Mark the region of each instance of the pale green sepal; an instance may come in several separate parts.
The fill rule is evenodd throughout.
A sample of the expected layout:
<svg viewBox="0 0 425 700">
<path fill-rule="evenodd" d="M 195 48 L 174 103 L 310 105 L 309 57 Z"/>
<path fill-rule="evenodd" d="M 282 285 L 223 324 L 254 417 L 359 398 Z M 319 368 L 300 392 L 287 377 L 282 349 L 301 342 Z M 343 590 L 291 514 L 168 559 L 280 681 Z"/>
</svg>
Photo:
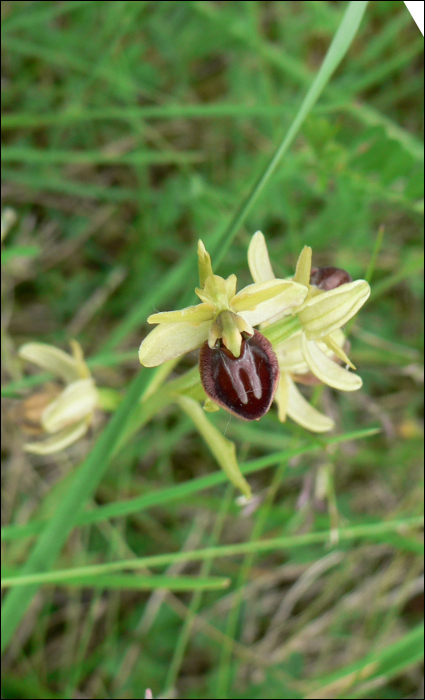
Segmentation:
<svg viewBox="0 0 425 700">
<path fill-rule="evenodd" d="M 289 290 L 294 286 L 291 280 L 273 279 L 262 282 L 249 285 L 245 287 L 232 298 L 230 302 L 233 310 L 236 312 L 244 311 L 253 309 L 258 305 L 270 300 L 279 295 Z"/>
<path fill-rule="evenodd" d="M 42 369 L 50 372 L 61 378 L 66 383 L 71 383 L 79 378 L 77 363 L 75 359 L 63 351 L 48 344 L 40 343 L 27 343 L 20 347 L 17 354 L 22 358 L 35 364 Z"/>
<path fill-rule="evenodd" d="M 234 443 L 225 438 L 209 421 L 205 413 L 199 403 L 188 397 L 179 396 L 177 400 L 182 409 L 189 415 L 217 461 L 229 479 L 248 499 L 252 497 L 250 486 L 241 473 L 236 456 L 236 451 Z"/>
<path fill-rule="evenodd" d="M 298 283 L 307 286 L 310 284 L 311 263 L 312 257 L 312 249 L 308 246 L 304 246 L 303 250 L 302 250 L 297 262 L 296 271 L 293 280 Z"/>
<path fill-rule="evenodd" d="M 279 314 L 283 314 L 302 303 L 307 293 L 307 288 L 291 281 L 275 280 L 260 283 L 263 285 L 273 285 L 273 283 L 277 283 L 275 287 L 271 286 L 267 289 L 258 291 L 245 300 L 242 296 L 235 304 L 235 300 L 246 291 L 247 287 L 234 298 L 231 302 L 232 307 L 252 326 L 254 326 L 270 319 Z M 261 285 L 250 285 L 257 288 Z M 277 286 L 280 282 L 281 286 Z"/>
<path fill-rule="evenodd" d="M 359 389 L 362 385 L 362 381 L 359 376 L 349 372 L 341 367 L 323 353 L 314 341 L 308 341 L 303 333 L 302 340 L 302 346 L 304 357 L 312 373 L 324 383 L 336 389 L 343 391 L 354 391 Z"/>
<path fill-rule="evenodd" d="M 338 357 L 344 364 L 348 365 L 351 369 L 356 370 L 355 366 L 348 357 L 342 348 L 334 338 L 330 335 L 323 337 L 322 341 L 332 353 Z"/>
<path fill-rule="evenodd" d="M 186 353 L 199 348 L 208 337 L 208 333 L 211 325 L 208 320 L 198 327 L 195 327 L 187 323 L 177 323 L 163 324 L 159 325 L 148 334 L 141 344 L 139 350 L 139 359 L 142 365 L 149 367 L 157 366 L 168 360 L 178 357 Z"/>
<path fill-rule="evenodd" d="M 303 355 L 301 345 L 301 337 L 302 331 L 297 331 L 289 338 L 283 342 L 272 346 L 275 352 L 279 362 L 279 367 L 283 370 L 295 374 L 304 374 L 310 371 Z"/>
<path fill-rule="evenodd" d="M 357 280 L 317 296 L 306 302 L 305 306 L 299 312 L 298 316 L 309 341 L 327 335 L 340 328 L 352 318 L 367 300 L 370 294 L 370 285 L 364 280 Z"/>
<path fill-rule="evenodd" d="M 87 431 L 89 426 L 89 422 L 86 418 L 79 422 L 65 428 L 54 435 L 46 439 L 39 442 L 33 442 L 24 444 L 23 449 L 27 452 L 42 455 L 51 454 L 64 449 L 81 438 Z"/>
<path fill-rule="evenodd" d="M 203 410 L 209 413 L 211 413 L 219 411 L 220 407 L 209 397 L 208 396 L 205 400 L 203 407 Z"/>
<path fill-rule="evenodd" d="M 271 265 L 267 248 L 264 236 L 261 231 L 257 231 L 253 236 L 249 245 L 248 252 L 248 263 L 251 275 L 255 283 L 259 283 L 265 281 L 270 280 L 275 278 Z"/>
<path fill-rule="evenodd" d="M 41 417 L 41 424 L 46 432 L 53 433 L 62 429 L 92 414 L 98 402 L 98 394 L 93 379 L 81 379 L 69 384 L 60 395 L 45 408 Z"/>
<path fill-rule="evenodd" d="M 213 275 L 211 260 L 210 256 L 206 250 L 202 240 L 198 240 L 198 246 L 197 250 L 198 256 L 198 266 L 200 285 L 201 289 L 203 287 L 207 278 L 208 277 Z"/>
<path fill-rule="evenodd" d="M 291 419 L 306 429 L 318 433 L 332 430 L 334 426 L 334 420 L 316 410 L 302 395 L 289 375 L 284 376 L 288 387 L 288 393 L 287 414 Z"/>
<path fill-rule="evenodd" d="M 188 323 L 192 326 L 198 327 L 199 326 L 206 321 L 212 320 L 214 315 L 214 305 L 207 303 L 203 303 L 192 306 L 179 310 L 168 312 L 162 312 L 151 315 L 147 319 L 149 324 L 176 323 Z"/>
</svg>

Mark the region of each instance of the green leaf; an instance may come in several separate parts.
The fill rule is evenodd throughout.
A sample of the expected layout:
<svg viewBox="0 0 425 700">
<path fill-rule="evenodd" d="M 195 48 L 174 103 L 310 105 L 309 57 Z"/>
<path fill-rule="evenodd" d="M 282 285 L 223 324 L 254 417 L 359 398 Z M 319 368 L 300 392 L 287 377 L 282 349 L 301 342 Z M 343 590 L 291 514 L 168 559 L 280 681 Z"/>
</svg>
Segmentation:
<svg viewBox="0 0 425 700">
<path fill-rule="evenodd" d="M 177 400 L 178 403 L 191 419 L 208 446 L 211 452 L 229 479 L 235 487 L 240 489 L 246 498 L 250 499 L 252 495 L 250 487 L 240 470 L 236 455 L 236 449 L 234 443 L 225 438 L 219 430 L 210 423 L 205 412 L 201 407 L 198 402 L 185 396 L 181 396 Z"/>
</svg>

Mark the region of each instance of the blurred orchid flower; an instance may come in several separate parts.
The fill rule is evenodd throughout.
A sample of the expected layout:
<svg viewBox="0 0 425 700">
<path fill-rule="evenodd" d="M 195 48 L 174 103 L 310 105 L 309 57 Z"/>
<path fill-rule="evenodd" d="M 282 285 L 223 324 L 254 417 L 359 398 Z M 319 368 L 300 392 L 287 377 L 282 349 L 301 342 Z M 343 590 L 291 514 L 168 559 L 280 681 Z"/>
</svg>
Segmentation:
<svg viewBox="0 0 425 700">
<path fill-rule="evenodd" d="M 90 372 L 83 358 L 83 354 L 80 345 L 75 341 L 71 341 L 72 356 L 51 345 L 40 343 L 26 343 L 19 349 L 18 354 L 22 359 L 33 363 L 41 369 L 51 372 L 66 384 L 65 388 L 47 401 L 47 405 L 40 405 L 41 411 L 39 421 L 42 431 L 50 436 L 42 440 L 24 444 L 24 450 L 37 454 L 50 454 L 64 449 L 82 437 L 87 431 L 92 421 L 94 412 L 99 400 L 98 392 Z"/>
</svg>

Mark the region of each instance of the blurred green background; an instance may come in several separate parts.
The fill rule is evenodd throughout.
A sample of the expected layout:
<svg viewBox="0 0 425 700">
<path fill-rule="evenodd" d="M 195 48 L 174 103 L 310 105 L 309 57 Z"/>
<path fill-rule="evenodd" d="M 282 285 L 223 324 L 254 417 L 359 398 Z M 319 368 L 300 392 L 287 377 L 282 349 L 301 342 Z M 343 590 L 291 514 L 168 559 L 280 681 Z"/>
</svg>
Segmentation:
<svg viewBox="0 0 425 700">
<path fill-rule="evenodd" d="M 3 506 L 3 522 L 23 524 L 52 514 L 73 473 L 109 418 L 99 415 L 92 434 L 65 452 L 43 458 L 24 456 L 16 406 L 30 391 L 15 349 L 31 339 L 66 348 L 70 338 L 78 338 L 88 358 L 98 358 L 92 371 L 114 403 L 139 369 L 137 351 L 150 313 L 196 302 L 196 244 L 226 227 L 291 124 L 342 19 L 346 2 L 102 2 L 2 2 L 2 204 L 17 214 L 2 248 Z M 215 271 L 238 274 L 239 288 L 251 282 L 246 261 L 248 241 L 257 228 L 265 233 L 276 275 L 291 275 L 302 245 L 312 245 L 314 265 L 334 265 L 348 270 L 354 279 L 366 276 L 381 226 L 385 231 L 372 278 L 372 296 L 350 330 L 351 356 L 365 384 L 359 392 L 339 395 L 328 388 L 308 395 L 337 422 L 336 436 L 376 427 L 380 432 L 362 439 L 325 443 L 289 421 L 281 426 L 274 408 L 254 427 L 220 412 L 210 419 L 236 446 L 241 463 L 285 449 L 294 456 L 250 476 L 256 507 L 241 513 L 234 491 L 225 484 L 117 518 L 74 529 L 57 563 L 58 568 L 284 536 L 408 518 L 422 512 L 423 376 L 422 304 L 423 296 L 423 38 L 402 2 L 370 2 L 351 48 Z M 226 591 L 186 592 L 104 590 L 45 586 L 35 597 L 3 658 L 3 698 L 139 698 L 150 687 L 155 697 L 214 698 L 423 698 L 421 624 L 423 613 L 422 549 L 418 532 L 405 529 L 360 538 L 298 546 L 271 553 L 214 559 L 210 573 L 232 579 Z M 187 416 L 174 406 L 158 413 L 114 458 L 91 507 L 126 501 L 212 473 L 218 468 Z M 4 564 L 16 572 L 34 541 L 22 536 L 4 541 Z M 168 573 L 207 573 L 196 563 L 172 564 Z M 176 375 L 196 362 L 194 352 L 175 369 Z"/>
</svg>

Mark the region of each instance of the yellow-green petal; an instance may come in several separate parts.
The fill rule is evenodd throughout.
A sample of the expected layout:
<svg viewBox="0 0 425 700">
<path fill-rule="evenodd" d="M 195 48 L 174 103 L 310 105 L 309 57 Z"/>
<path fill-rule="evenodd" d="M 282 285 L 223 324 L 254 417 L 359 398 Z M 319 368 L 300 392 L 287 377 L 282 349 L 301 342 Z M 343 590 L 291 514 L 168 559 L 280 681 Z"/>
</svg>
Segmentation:
<svg viewBox="0 0 425 700">
<path fill-rule="evenodd" d="M 214 313 L 214 305 L 207 303 L 202 303 L 197 305 L 192 306 L 179 310 L 168 312 L 162 312 L 151 315 L 147 318 L 149 324 L 161 324 L 165 323 L 169 324 L 182 323 L 186 323 L 197 327 L 206 321 L 213 319 Z"/>
<path fill-rule="evenodd" d="M 314 408 L 303 396 L 296 386 L 290 376 L 286 374 L 283 379 L 287 384 L 288 399 L 287 400 L 287 415 L 294 421 L 306 429 L 318 433 L 331 430 L 334 426 L 334 421 Z"/>
<path fill-rule="evenodd" d="M 41 419 L 41 424 L 46 432 L 53 433 L 79 421 L 84 418 L 92 414 L 98 402 L 98 394 L 92 378 L 75 381 L 68 385 L 61 394 L 44 409 Z"/>
<path fill-rule="evenodd" d="M 198 240 L 198 247 L 197 251 L 198 255 L 198 266 L 200 285 L 201 289 L 204 286 L 205 282 L 208 277 L 213 275 L 211 260 L 210 256 L 206 250 L 202 240 Z"/>
<path fill-rule="evenodd" d="M 302 348 L 305 359 L 312 373 L 324 383 L 336 389 L 343 391 L 354 391 L 359 389 L 362 385 L 362 381 L 359 376 L 344 369 L 322 352 L 315 341 L 308 341 L 304 333 L 302 339 Z"/>
<path fill-rule="evenodd" d="M 273 279 L 275 278 L 271 265 L 265 239 L 261 231 L 257 231 L 253 236 L 249 245 L 248 252 L 248 263 L 251 275 L 255 283 L 257 283 Z"/>
<path fill-rule="evenodd" d="M 61 378 L 65 383 L 69 383 L 79 379 L 78 365 L 75 359 L 63 351 L 51 345 L 42 343 L 27 343 L 20 347 L 17 354 L 22 358 L 35 364 L 42 369 L 50 372 Z"/>
<path fill-rule="evenodd" d="M 33 442 L 24 444 L 23 449 L 27 452 L 42 455 L 51 454 L 60 451 L 64 449 L 78 440 L 88 431 L 89 423 L 86 418 L 77 423 L 67 427 L 47 439 L 37 442 Z"/>
<path fill-rule="evenodd" d="M 276 279 L 261 283 L 250 285 L 239 292 L 231 301 L 232 308 L 236 311 L 252 326 L 257 325 L 277 316 L 279 313 L 283 315 L 291 309 L 301 304 L 307 293 L 307 288 L 302 285 L 297 284 L 290 280 L 282 280 Z"/>
<path fill-rule="evenodd" d="M 292 374 L 307 374 L 310 370 L 304 358 L 301 341 L 303 331 L 297 331 L 291 337 L 284 341 L 272 346 L 275 352 L 281 369 Z M 343 331 L 339 330 L 319 341 L 316 341 L 320 349 L 329 356 L 335 355 L 339 356 L 338 352 L 341 352 L 341 348 L 344 344 L 345 338 Z M 328 346 L 325 341 L 331 338 L 331 344 Z"/>
<path fill-rule="evenodd" d="M 202 289 L 196 288 L 195 291 L 196 295 L 204 302 L 211 304 L 218 310 L 223 310 L 227 308 L 229 299 L 228 292 L 228 281 L 217 275 L 211 275 L 206 279 Z M 231 285 L 233 286 L 233 281 L 231 281 Z"/>
<path fill-rule="evenodd" d="M 306 302 L 304 307 L 298 312 L 298 317 L 309 340 L 327 335 L 340 328 L 352 318 L 367 300 L 370 294 L 370 285 L 364 280 L 357 280 L 321 294 Z"/>
<path fill-rule="evenodd" d="M 76 364 L 76 368 L 80 379 L 85 379 L 90 377 L 91 375 L 90 371 L 85 361 L 82 349 L 79 343 L 75 340 L 71 340 L 70 343 L 72 354 Z"/>
<path fill-rule="evenodd" d="M 355 366 L 348 357 L 341 346 L 338 343 L 332 335 L 328 335 L 322 339 L 325 344 L 329 350 L 345 364 L 349 366 L 351 369 L 355 370 L 356 368 Z"/>
<path fill-rule="evenodd" d="M 236 451 L 234 443 L 225 438 L 220 431 L 211 424 L 199 403 L 188 397 L 180 396 L 177 400 L 184 411 L 189 415 L 217 461 L 229 479 L 249 500 L 252 496 L 250 486 L 241 473 L 236 456 Z"/>
<path fill-rule="evenodd" d="M 287 417 L 288 397 L 288 385 L 286 381 L 286 372 L 280 372 L 280 376 L 278 385 L 277 389 L 275 393 L 274 400 L 278 406 L 278 417 L 281 422 L 285 422 Z"/>
<path fill-rule="evenodd" d="M 302 250 L 297 262 L 296 271 L 293 280 L 298 283 L 307 286 L 310 284 L 311 263 L 312 257 L 312 249 L 308 246 L 304 246 L 303 250 Z"/>
<path fill-rule="evenodd" d="M 200 347 L 208 337 L 208 332 L 211 325 L 210 320 L 196 327 L 186 323 L 161 324 L 151 331 L 143 341 L 139 349 L 139 359 L 142 365 L 149 367 L 157 366 L 168 360 L 179 357 L 184 354 Z"/>
<path fill-rule="evenodd" d="M 232 299 L 236 294 L 237 282 L 237 278 L 235 274 L 231 274 L 225 281 L 225 284 L 227 299 Z"/>
</svg>

